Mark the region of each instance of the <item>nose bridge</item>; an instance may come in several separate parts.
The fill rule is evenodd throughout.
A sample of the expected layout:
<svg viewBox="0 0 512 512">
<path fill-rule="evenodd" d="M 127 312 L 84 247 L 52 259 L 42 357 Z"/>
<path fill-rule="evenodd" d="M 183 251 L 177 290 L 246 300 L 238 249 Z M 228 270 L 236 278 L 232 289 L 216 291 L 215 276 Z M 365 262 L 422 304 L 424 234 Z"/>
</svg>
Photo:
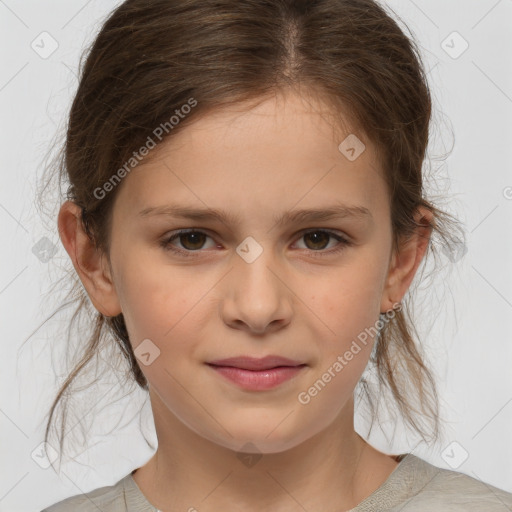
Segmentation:
<svg viewBox="0 0 512 512">
<path fill-rule="evenodd" d="M 235 266 L 236 279 L 246 286 L 248 291 L 250 290 L 254 293 L 263 292 L 268 294 L 272 291 L 268 288 L 273 288 L 276 284 L 274 275 L 269 269 L 276 266 L 276 259 L 274 254 L 272 248 L 268 246 L 264 249 L 262 245 L 257 242 L 251 237 L 249 237 L 237 247 L 236 251 L 239 257 Z"/>
<path fill-rule="evenodd" d="M 291 310 L 287 289 L 275 274 L 279 274 L 279 258 L 275 257 L 273 249 L 269 246 L 263 247 L 254 237 L 249 236 L 239 244 L 236 250 L 237 255 L 234 259 L 234 267 L 229 274 L 229 282 L 223 304 L 223 315 L 226 322 L 232 325 L 243 325 L 251 330 L 262 332 L 271 324 L 277 324 L 288 323 Z"/>
</svg>

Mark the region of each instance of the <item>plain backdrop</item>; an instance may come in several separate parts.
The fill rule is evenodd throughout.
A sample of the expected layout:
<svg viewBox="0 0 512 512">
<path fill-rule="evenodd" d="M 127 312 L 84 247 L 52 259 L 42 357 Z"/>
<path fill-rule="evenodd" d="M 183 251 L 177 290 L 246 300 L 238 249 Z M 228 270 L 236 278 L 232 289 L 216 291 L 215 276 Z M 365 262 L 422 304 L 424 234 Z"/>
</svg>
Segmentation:
<svg viewBox="0 0 512 512">
<path fill-rule="evenodd" d="M 445 205 L 464 222 L 467 239 L 459 254 L 445 253 L 446 273 L 429 292 L 418 316 L 435 311 L 434 321 L 419 323 L 422 343 L 437 377 L 447 435 L 438 446 L 429 446 L 404 433 L 400 425 L 392 442 L 389 436 L 395 425 L 383 423 L 383 430 L 374 430 L 368 441 L 387 453 L 411 452 L 440 467 L 451 468 L 512 492 L 512 148 L 512 0 L 393 0 L 386 3 L 409 25 L 422 50 L 436 107 L 431 152 L 432 190 L 449 198 Z M 92 446 L 75 451 L 75 461 L 67 462 L 58 476 L 40 455 L 48 409 L 65 375 L 59 356 L 70 312 L 64 312 L 43 323 L 57 305 L 47 293 L 69 258 L 61 245 L 54 220 L 43 219 L 34 205 L 37 180 L 44 168 L 44 159 L 57 131 L 61 130 L 77 85 L 76 71 L 82 50 L 92 40 L 106 14 L 120 2 L 105 0 L 70 0 L 40 1 L 2 0 L 0 4 L 1 63 L 0 72 L 1 142 L 0 226 L 1 230 L 0 301 L 2 345 L 0 423 L 0 512 L 34 512 L 69 496 L 114 483 L 153 455 L 141 434 L 141 423 L 150 439 L 156 442 L 150 409 L 143 393 L 136 391 L 110 407 L 108 392 L 97 415 L 97 424 L 89 440 Z M 86 418 L 94 403 L 84 399 L 76 416 Z M 364 435 L 366 422 L 356 413 L 356 429 Z M 109 436 L 101 431 L 106 425 L 117 429 Z M 115 427 L 119 417 L 132 420 Z"/>
</svg>

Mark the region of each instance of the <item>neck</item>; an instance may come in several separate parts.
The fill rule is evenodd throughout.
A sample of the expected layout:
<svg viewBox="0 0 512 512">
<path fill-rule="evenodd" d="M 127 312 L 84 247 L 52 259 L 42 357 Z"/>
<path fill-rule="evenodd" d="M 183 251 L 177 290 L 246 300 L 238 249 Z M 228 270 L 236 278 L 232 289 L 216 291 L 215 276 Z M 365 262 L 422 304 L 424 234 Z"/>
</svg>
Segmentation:
<svg viewBox="0 0 512 512">
<path fill-rule="evenodd" d="M 153 457 L 133 474 L 133 478 L 147 499 L 155 506 L 165 512 L 178 509 L 191 510 L 195 507 L 205 512 L 232 508 L 235 503 L 237 510 L 250 512 L 268 508 L 278 512 L 296 510 L 298 505 L 307 510 L 350 510 L 383 483 L 397 463 L 391 457 L 376 451 L 353 430 L 353 399 L 349 400 L 332 423 L 327 428 L 294 447 L 278 453 L 255 454 L 248 457 L 197 434 L 170 412 L 157 395 L 150 392 L 159 446 Z"/>
</svg>

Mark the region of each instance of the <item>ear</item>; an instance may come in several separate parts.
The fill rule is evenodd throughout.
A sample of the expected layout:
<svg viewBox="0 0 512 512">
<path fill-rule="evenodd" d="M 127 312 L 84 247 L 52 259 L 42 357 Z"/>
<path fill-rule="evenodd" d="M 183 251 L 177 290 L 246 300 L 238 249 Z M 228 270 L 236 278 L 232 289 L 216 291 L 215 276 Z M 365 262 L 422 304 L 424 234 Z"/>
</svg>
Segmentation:
<svg viewBox="0 0 512 512">
<path fill-rule="evenodd" d="M 381 301 L 381 313 L 388 311 L 401 301 L 408 289 L 425 254 L 428 247 L 432 230 L 433 214 L 429 209 L 422 207 L 418 207 L 416 214 L 414 218 L 418 225 L 413 233 L 409 238 L 400 240 L 398 252 L 394 246 L 393 248 L 390 263 Z"/>
<path fill-rule="evenodd" d="M 71 259 L 75 269 L 89 296 L 95 308 L 104 315 L 110 317 L 115 316 L 122 312 L 112 278 L 107 256 L 99 251 L 89 238 L 83 227 L 82 220 L 82 210 L 78 205 L 70 201 L 66 201 L 61 206 L 58 217 L 58 228 L 60 238 L 67 252 Z"/>
</svg>

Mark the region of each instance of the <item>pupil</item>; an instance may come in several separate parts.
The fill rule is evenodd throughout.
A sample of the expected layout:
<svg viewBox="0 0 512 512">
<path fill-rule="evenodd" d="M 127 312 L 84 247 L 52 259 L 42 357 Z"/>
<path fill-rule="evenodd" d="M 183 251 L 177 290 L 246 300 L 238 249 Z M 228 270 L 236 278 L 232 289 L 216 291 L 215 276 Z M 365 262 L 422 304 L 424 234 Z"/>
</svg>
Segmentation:
<svg viewBox="0 0 512 512">
<path fill-rule="evenodd" d="M 199 247 L 194 246 L 194 237 L 199 237 L 199 238 L 203 235 L 201 233 L 197 233 L 193 232 L 191 233 L 187 233 L 183 235 L 182 235 L 185 239 L 186 240 L 192 240 L 192 246 L 191 248 L 189 243 L 188 245 L 190 246 L 188 248 L 194 249 L 195 248 L 199 248 L 202 244 L 199 239 Z M 187 244 L 182 244 L 185 246 L 187 246 Z M 196 238 L 196 243 L 198 243 L 197 239 Z"/>
<path fill-rule="evenodd" d="M 315 241 L 318 242 L 318 238 L 320 238 L 320 242 L 323 237 L 325 239 L 331 236 L 324 232 L 313 232 L 311 233 L 306 234 L 306 237 L 310 237 L 317 240 Z M 318 234 L 318 233 L 321 233 L 319 237 Z M 323 245 L 325 244 L 320 244 Z"/>
</svg>

